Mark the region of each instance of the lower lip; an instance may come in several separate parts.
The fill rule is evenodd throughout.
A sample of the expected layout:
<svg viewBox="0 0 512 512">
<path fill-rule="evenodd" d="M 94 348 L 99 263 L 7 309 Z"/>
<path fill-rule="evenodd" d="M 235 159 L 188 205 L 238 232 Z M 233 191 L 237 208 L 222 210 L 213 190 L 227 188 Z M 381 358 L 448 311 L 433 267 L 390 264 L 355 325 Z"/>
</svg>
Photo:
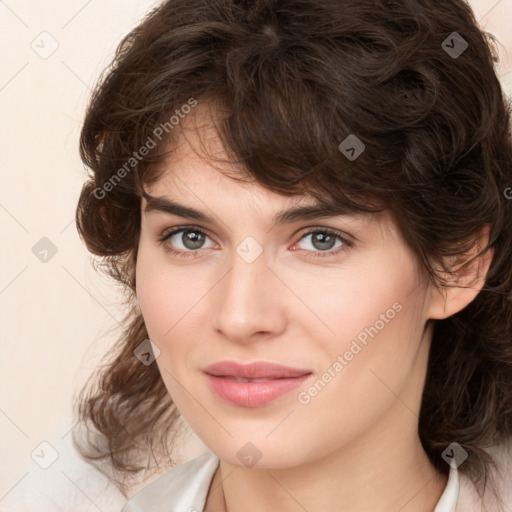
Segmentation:
<svg viewBox="0 0 512 512">
<path fill-rule="evenodd" d="M 288 393 L 297 388 L 313 375 L 311 374 L 305 375 L 300 377 L 276 379 L 262 382 L 241 382 L 223 377 L 219 377 L 206 374 L 209 386 L 217 396 L 226 401 L 235 405 L 245 407 L 256 407 L 263 406 Z"/>
</svg>

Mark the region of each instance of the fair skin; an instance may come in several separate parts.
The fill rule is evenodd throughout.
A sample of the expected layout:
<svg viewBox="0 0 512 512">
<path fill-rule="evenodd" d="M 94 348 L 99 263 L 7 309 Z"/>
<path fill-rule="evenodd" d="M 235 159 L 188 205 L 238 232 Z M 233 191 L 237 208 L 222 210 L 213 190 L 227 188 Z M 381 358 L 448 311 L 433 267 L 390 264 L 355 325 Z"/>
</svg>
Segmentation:
<svg viewBox="0 0 512 512">
<path fill-rule="evenodd" d="M 297 220 L 283 224 L 272 222 L 276 213 L 293 206 L 316 203 L 313 197 L 282 196 L 253 183 L 243 185 L 226 176 L 194 152 L 207 140 L 209 153 L 228 158 L 210 125 L 206 121 L 199 132 L 190 127 L 192 113 L 180 125 L 187 140 L 181 137 L 162 177 L 145 189 L 153 197 L 169 199 L 215 218 L 212 224 L 154 209 L 146 211 L 147 199 L 142 200 L 141 228 L 137 264 L 137 296 L 151 341 L 162 351 L 156 361 L 166 386 L 184 419 L 220 461 L 207 497 L 206 512 L 321 511 L 433 511 L 448 479 L 434 470 L 418 438 L 418 420 L 433 325 L 428 319 L 443 319 L 461 310 L 475 297 L 484 282 L 481 276 L 469 288 L 449 288 L 440 294 L 431 285 L 388 213 L 379 217 L 346 215 Z M 207 365 L 225 359 L 243 362 L 265 361 L 312 370 L 313 376 L 298 389 L 260 407 L 242 407 L 221 400 L 208 386 L 202 369 Z M 307 390 L 350 346 L 355 337 L 398 302 L 403 307 L 342 369 L 307 405 L 298 401 L 298 392 Z M 313 228 L 335 230 L 354 244 L 334 254 L 344 244 L 340 239 L 328 250 L 314 243 L 314 235 L 302 236 Z M 183 226 L 205 233 L 204 244 L 192 246 L 179 232 L 161 244 L 157 239 Z M 238 255 L 237 247 L 249 235 L 255 239 L 263 251 L 251 264 Z M 236 453 L 250 441 L 262 454 L 255 466 L 245 467 Z M 486 273 L 492 256 L 488 254 L 462 273 L 465 279 Z M 236 164 L 222 164 L 225 171 L 236 172 Z M 184 257 L 173 255 L 166 248 L 181 252 Z"/>
</svg>

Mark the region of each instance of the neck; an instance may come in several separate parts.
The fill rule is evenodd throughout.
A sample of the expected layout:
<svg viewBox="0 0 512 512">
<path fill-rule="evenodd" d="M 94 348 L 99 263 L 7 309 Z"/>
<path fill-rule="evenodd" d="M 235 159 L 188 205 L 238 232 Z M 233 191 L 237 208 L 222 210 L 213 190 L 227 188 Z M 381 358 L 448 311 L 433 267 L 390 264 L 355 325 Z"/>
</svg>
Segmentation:
<svg viewBox="0 0 512 512">
<path fill-rule="evenodd" d="M 205 508 L 205 512 L 221 510 L 227 512 L 260 512 L 277 509 L 283 512 L 338 510 L 353 512 L 364 510 L 380 511 L 399 510 L 403 512 L 432 512 L 436 505 L 447 483 L 447 476 L 439 474 L 431 464 L 420 442 L 416 431 L 402 427 L 395 415 L 393 428 L 394 434 L 392 443 L 380 424 L 380 432 L 369 432 L 359 441 L 332 453 L 329 457 L 291 468 L 267 469 L 244 468 L 221 461 L 211 485 L 212 492 L 209 496 L 209 507 Z"/>
</svg>

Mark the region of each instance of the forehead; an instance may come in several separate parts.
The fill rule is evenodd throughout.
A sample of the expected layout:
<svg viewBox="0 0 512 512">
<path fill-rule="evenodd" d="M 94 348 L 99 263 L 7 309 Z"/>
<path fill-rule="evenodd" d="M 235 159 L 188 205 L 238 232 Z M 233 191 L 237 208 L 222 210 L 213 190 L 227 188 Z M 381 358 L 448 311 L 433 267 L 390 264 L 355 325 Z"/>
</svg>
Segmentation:
<svg viewBox="0 0 512 512">
<path fill-rule="evenodd" d="M 151 196 L 161 196 L 171 194 L 175 197 L 186 197 L 194 200 L 194 193 L 200 192 L 203 198 L 214 198 L 220 194 L 224 197 L 239 197 L 243 195 L 254 203 L 265 204 L 278 201 L 284 205 L 301 204 L 317 204 L 315 197 L 309 194 L 291 195 L 277 194 L 258 183 L 225 147 L 216 131 L 220 121 L 221 111 L 212 103 L 199 103 L 190 114 L 181 119 L 176 131 L 166 147 L 167 156 L 158 168 L 159 180 L 146 184 L 145 188 Z"/>
<path fill-rule="evenodd" d="M 387 220 L 387 212 L 376 214 L 362 213 L 348 206 L 332 200 L 326 192 L 325 197 L 319 198 L 307 193 L 290 195 L 280 194 L 266 188 L 256 181 L 225 147 L 217 133 L 221 112 L 212 104 L 203 104 L 199 103 L 192 112 L 182 119 L 167 146 L 167 156 L 159 168 L 159 179 L 146 185 L 145 189 L 148 195 L 143 199 L 144 212 L 157 211 L 172 214 L 186 213 L 187 218 L 201 220 L 213 224 L 218 211 L 236 220 L 244 209 L 254 216 L 273 223 L 289 223 L 302 220 L 343 216 L 347 220 L 355 220 L 367 223 L 376 220 L 379 224 Z"/>
</svg>

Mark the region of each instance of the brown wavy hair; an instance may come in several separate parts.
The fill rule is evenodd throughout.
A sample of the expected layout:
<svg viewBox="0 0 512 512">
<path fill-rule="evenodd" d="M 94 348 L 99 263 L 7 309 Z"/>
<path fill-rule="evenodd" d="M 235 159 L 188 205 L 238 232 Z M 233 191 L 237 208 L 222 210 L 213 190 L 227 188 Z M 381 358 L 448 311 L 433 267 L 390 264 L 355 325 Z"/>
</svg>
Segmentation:
<svg viewBox="0 0 512 512">
<path fill-rule="evenodd" d="M 168 0 L 150 12 L 119 44 L 112 64 L 102 73 L 90 100 L 80 139 L 80 155 L 90 171 L 81 192 L 76 213 L 78 232 L 95 258 L 96 267 L 120 284 L 126 297 L 127 314 L 114 347 L 76 399 L 76 415 L 87 436 L 74 432 L 75 446 L 87 460 L 114 468 L 111 476 L 125 495 L 130 479 L 172 464 L 170 449 L 181 418 L 164 385 L 156 364 L 142 365 L 133 352 L 148 335 L 135 299 L 135 271 L 144 185 L 159 178 L 179 133 L 179 120 L 198 103 L 215 105 L 220 115 L 216 128 L 233 161 L 240 163 L 246 178 L 283 195 L 310 194 L 326 204 L 328 199 L 357 211 L 391 211 L 406 241 L 422 263 L 431 282 L 438 288 L 447 284 L 445 258 L 465 255 L 483 226 L 490 226 L 489 245 L 495 252 L 483 289 L 465 309 L 435 325 L 419 421 L 419 437 L 434 466 L 445 475 L 449 468 L 440 453 L 455 440 L 470 454 L 459 470 L 484 489 L 493 460 L 485 449 L 512 436 L 512 199 L 512 153 L 510 100 L 503 92 L 495 70 L 498 54 L 495 36 L 480 29 L 470 7 L 462 0 Z M 338 146 L 352 133 L 366 146 L 360 157 L 350 161 Z M 140 148 L 152 146 L 145 156 Z"/>
</svg>

